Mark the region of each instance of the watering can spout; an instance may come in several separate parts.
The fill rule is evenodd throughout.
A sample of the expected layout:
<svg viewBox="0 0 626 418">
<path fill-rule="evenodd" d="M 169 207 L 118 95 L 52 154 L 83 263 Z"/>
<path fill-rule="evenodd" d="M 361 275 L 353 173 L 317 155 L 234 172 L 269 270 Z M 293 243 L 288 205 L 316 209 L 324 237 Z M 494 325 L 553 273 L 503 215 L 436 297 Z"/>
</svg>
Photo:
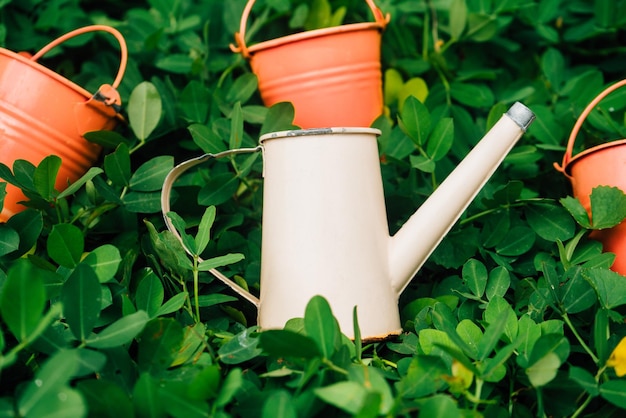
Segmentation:
<svg viewBox="0 0 626 418">
<path fill-rule="evenodd" d="M 457 167 L 437 188 L 427 200 L 389 241 L 389 264 L 391 284 L 395 292 L 399 295 L 428 258 L 501 163 L 505 157 L 535 118 L 533 112 L 518 101 L 509 109 L 460 163 Z"/>
</svg>

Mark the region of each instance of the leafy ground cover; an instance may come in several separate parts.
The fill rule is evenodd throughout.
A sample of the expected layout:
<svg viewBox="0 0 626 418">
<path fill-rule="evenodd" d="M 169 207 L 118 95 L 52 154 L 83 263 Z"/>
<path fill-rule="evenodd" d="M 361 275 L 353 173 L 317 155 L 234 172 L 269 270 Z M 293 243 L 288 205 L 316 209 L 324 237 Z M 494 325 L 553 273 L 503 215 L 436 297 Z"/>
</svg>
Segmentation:
<svg viewBox="0 0 626 418">
<path fill-rule="evenodd" d="M 614 227 L 626 216 L 625 194 L 612 187 L 598 187 L 592 194 L 593 222 L 573 196 L 568 181 L 552 165 L 561 161 L 569 132 L 585 105 L 608 85 L 624 77 L 624 0 L 481 0 L 385 0 L 376 3 L 392 18 L 383 36 L 382 57 L 386 113 L 373 124 L 382 131 L 379 145 L 390 229 L 393 234 L 512 103 L 520 100 L 536 112 L 537 120 L 400 297 L 404 334 L 390 341 L 362 344 L 356 321 L 354 342 L 342 334 L 324 297 L 313 297 L 301 318 L 295 318 L 281 330 L 260 331 L 255 324 L 255 311 L 207 272 L 215 267 L 258 295 L 262 201 L 262 162 L 257 155 L 235 157 L 200 166 L 176 182 L 172 209 L 191 256 L 165 227 L 160 211 L 160 192 L 165 176 L 178 162 L 207 153 L 256 144 L 260 134 L 292 127 L 293 108 L 285 103 L 265 108 L 247 62 L 229 50 L 245 1 L 208 0 L 79 2 L 75 0 L 0 0 L 0 45 L 12 51 L 36 51 L 51 40 L 80 26 L 105 23 L 122 31 L 129 47 L 129 62 L 120 90 L 126 123 L 113 132 L 91 132 L 85 137 L 105 147 L 100 162 L 64 192 L 53 189 L 60 158 L 52 155 L 36 165 L 23 161 L 0 166 L 0 178 L 21 187 L 30 199 L 29 208 L 0 225 L 0 407 L 2 416 L 266 416 L 490 416 L 618 416 L 626 406 L 626 359 L 624 315 L 626 280 L 609 269 L 615 257 L 588 236 L 591 230 Z M 256 41 L 329 24 L 371 20 L 364 2 L 353 0 L 259 0 L 248 35 Z M 105 36 L 84 35 L 46 54 L 45 64 L 92 92 L 112 79 L 120 60 L 116 44 Z M 625 136 L 626 91 L 618 90 L 601 103 L 589 118 L 577 142 L 576 151 Z"/>
</svg>

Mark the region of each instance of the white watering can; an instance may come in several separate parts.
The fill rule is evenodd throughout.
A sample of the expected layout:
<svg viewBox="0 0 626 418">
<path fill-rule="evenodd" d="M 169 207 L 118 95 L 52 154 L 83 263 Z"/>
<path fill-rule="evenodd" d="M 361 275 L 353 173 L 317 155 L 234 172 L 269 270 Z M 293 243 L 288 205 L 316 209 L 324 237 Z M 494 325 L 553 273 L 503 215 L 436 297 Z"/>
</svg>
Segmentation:
<svg viewBox="0 0 626 418">
<path fill-rule="evenodd" d="M 522 103 L 515 103 L 394 236 L 389 235 L 377 143 L 378 130 L 369 128 L 331 128 L 298 130 L 270 133 L 260 137 L 260 146 L 253 148 L 231 150 L 216 154 L 207 154 L 176 166 L 168 175 L 164 183 L 161 203 L 165 221 L 169 230 L 180 238 L 167 215 L 170 210 L 170 192 L 175 179 L 188 169 L 211 159 L 244 152 L 262 152 L 264 160 L 263 224 L 260 288 L 259 299 L 216 270 L 210 272 L 244 298 L 256 305 L 260 329 L 282 328 L 289 319 L 303 316 L 306 305 L 313 296 L 322 294 L 329 302 L 344 334 L 353 338 L 353 310 L 356 305 L 362 338 L 371 342 L 401 333 L 398 300 L 400 294 L 474 198 L 533 120 L 535 115 Z"/>
</svg>

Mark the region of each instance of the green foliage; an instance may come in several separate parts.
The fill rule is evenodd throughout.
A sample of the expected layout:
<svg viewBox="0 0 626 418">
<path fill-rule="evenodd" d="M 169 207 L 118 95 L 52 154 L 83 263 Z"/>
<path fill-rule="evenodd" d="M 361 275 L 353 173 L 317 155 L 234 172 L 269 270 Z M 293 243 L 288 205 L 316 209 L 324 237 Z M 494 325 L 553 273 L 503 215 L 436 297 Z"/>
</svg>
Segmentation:
<svg viewBox="0 0 626 418">
<path fill-rule="evenodd" d="M 0 415 L 7 416 L 295 417 L 328 416 L 466 417 L 597 416 L 620 415 L 626 407 L 625 359 L 618 344 L 625 336 L 626 279 L 609 269 L 615 257 L 588 236 L 591 231 L 615 227 L 626 217 L 626 194 L 617 188 L 599 184 L 591 193 L 589 211 L 572 195 L 568 180 L 553 168 L 554 161 L 561 161 L 573 122 L 591 99 L 626 72 L 624 61 L 625 0 L 375 1 L 392 18 L 381 39 L 385 113 L 372 124 L 381 130 L 379 148 L 390 231 L 395 233 L 515 100 L 524 102 L 538 118 L 399 298 L 403 334 L 385 341 L 362 340 L 354 306 L 354 330 L 341 330 L 325 297 L 312 297 L 301 317 L 290 320 L 283 329 L 260 330 L 254 309 L 209 273 L 216 268 L 253 294 L 259 295 L 263 162 L 258 153 L 211 160 L 182 175 L 173 187 L 169 218 L 177 233 L 168 231 L 160 212 L 163 180 L 178 162 L 194 156 L 256 145 L 261 134 L 295 128 L 292 103 L 263 106 L 258 81 L 247 62 L 227 48 L 239 26 L 244 0 L 149 0 L 94 2 L 0 0 L 0 45 L 10 50 L 34 52 L 53 39 L 80 26 L 105 23 L 121 30 L 129 46 L 129 62 L 120 87 L 122 113 L 116 130 L 88 132 L 84 138 L 103 147 L 101 160 L 61 191 L 56 181 L 62 159 L 54 154 L 34 163 L 20 159 L 0 164 L 0 202 L 4 201 L 8 184 L 19 187 L 27 198 L 25 209 L 0 224 Z M 373 20 L 366 3 L 352 0 L 258 0 L 249 19 L 247 41 L 251 43 L 311 29 Z M 69 41 L 49 52 L 41 63 L 91 92 L 110 82 L 119 65 L 119 48 L 109 37 L 91 34 Z M 626 92 L 618 89 L 592 111 L 578 137 L 573 152 L 626 136 Z"/>
</svg>

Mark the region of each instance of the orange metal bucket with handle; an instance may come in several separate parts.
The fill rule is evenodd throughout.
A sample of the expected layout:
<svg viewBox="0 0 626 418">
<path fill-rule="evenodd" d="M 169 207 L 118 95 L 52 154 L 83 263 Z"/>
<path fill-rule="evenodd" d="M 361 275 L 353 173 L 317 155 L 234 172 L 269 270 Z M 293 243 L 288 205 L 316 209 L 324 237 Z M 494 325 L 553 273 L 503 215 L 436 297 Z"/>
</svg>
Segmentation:
<svg viewBox="0 0 626 418">
<path fill-rule="evenodd" d="M 574 195 L 590 214 L 590 196 L 593 188 L 603 185 L 619 188 L 626 193 L 626 139 L 605 143 L 589 149 L 572 156 L 574 144 L 579 131 L 584 121 L 599 102 L 612 92 L 626 84 L 625 79 L 608 87 L 589 103 L 577 120 L 569 137 L 567 146 L 561 166 L 555 163 L 555 168 L 562 173 L 570 180 Z M 590 237 L 602 242 L 604 251 L 615 253 L 617 258 L 610 269 L 626 276 L 626 221 L 612 228 L 592 231 Z"/>
<path fill-rule="evenodd" d="M 121 101 L 117 88 L 121 82 L 127 63 L 127 48 L 123 36 L 114 28 L 102 25 L 92 25 L 69 32 L 45 46 L 35 54 L 17 53 L 0 48 L 0 162 L 11 168 L 15 160 L 22 159 L 37 165 L 48 155 L 60 156 L 62 160 L 55 187 L 62 190 L 82 176 L 98 158 L 101 148 L 97 145 L 89 142 L 82 137 L 86 132 L 113 129 L 120 118 L 118 113 Z M 94 95 L 36 61 L 53 48 L 76 36 L 95 31 L 110 33 L 119 42 L 121 59 L 118 72 L 111 86 L 105 83 Z M 18 202 L 28 200 L 17 186 L 7 184 L 3 210 L 0 214 L 0 221 L 6 221 L 9 217 L 26 208 Z"/>
<path fill-rule="evenodd" d="M 381 36 L 389 20 L 389 15 L 384 15 L 371 0 L 366 0 L 375 18 L 374 22 L 357 23 L 302 32 L 248 46 L 245 39 L 248 18 L 255 0 L 249 0 L 243 11 L 239 31 L 235 35 L 235 45 L 231 45 L 231 49 L 249 60 L 253 72 L 257 75 L 259 91 L 265 105 L 270 106 L 279 102 L 292 102 L 295 110 L 294 124 L 304 128 L 336 127 L 340 126 L 367 127 L 383 112 L 382 76 L 380 60 Z"/>
</svg>

